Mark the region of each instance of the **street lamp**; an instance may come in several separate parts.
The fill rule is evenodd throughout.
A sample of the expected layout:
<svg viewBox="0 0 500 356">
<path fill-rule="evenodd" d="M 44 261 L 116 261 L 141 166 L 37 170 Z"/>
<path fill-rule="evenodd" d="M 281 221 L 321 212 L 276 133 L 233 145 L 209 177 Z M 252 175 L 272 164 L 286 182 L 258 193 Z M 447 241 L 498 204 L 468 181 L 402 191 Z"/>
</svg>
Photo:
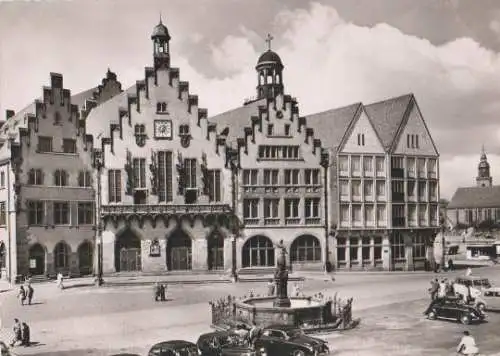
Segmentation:
<svg viewBox="0 0 500 356">
<path fill-rule="evenodd" d="M 97 247 L 98 245 L 97 254 L 98 261 L 97 272 L 96 285 L 101 287 L 104 283 L 103 276 L 103 237 L 102 235 L 103 231 L 101 211 L 102 190 L 101 181 L 102 169 L 104 165 L 102 154 L 99 150 L 94 153 L 94 164 L 97 171 L 97 202 L 96 206 L 97 216 Z"/>
<path fill-rule="evenodd" d="M 445 262 L 446 261 L 445 256 L 445 243 L 446 245 L 445 236 L 445 224 L 444 219 L 441 218 L 441 227 L 440 225 L 441 235 L 442 254 L 441 257 L 441 270 L 444 270 Z"/>
<path fill-rule="evenodd" d="M 329 200 L 328 197 L 328 180 L 330 164 L 330 156 L 328 150 L 322 150 L 321 155 L 320 164 L 324 170 L 323 179 L 323 193 L 324 215 L 325 241 L 325 245 L 324 256 L 325 260 L 324 269 L 325 273 L 331 272 L 331 266 L 329 260 L 329 236 L 330 232 L 329 225 L 329 210 L 328 204 Z"/>
</svg>

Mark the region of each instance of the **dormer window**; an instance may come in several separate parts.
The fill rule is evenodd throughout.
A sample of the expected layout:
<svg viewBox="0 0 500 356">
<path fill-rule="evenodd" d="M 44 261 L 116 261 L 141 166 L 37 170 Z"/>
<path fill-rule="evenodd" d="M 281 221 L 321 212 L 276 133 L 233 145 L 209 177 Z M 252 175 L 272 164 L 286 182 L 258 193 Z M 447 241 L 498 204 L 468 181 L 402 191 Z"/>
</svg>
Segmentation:
<svg viewBox="0 0 500 356">
<path fill-rule="evenodd" d="M 169 113 L 167 111 L 167 103 L 165 102 L 158 102 L 157 105 L 157 113 L 165 114 Z"/>
<path fill-rule="evenodd" d="M 134 130 L 135 134 L 136 142 L 139 147 L 143 147 L 145 144 L 147 136 L 146 133 L 144 124 L 136 124 Z"/>
<path fill-rule="evenodd" d="M 358 146 L 365 146 L 365 135 L 362 133 L 358 133 L 357 136 L 357 140 Z"/>
</svg>

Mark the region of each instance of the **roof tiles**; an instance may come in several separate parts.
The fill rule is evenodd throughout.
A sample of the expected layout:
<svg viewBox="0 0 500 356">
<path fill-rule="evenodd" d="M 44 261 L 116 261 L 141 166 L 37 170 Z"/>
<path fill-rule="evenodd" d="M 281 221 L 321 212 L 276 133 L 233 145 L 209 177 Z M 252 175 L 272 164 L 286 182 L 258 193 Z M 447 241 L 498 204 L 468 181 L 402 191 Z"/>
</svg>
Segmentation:
<svg viewBox="0 0 500 356">
<path fill-rule="evenodd" d="M 475 208 L 500 208 L 500 186 L 493 186 L 491 187 L 462 187 L 457 189 L 450 202 L 448 205 L 448 209 Z"/>
</svg>

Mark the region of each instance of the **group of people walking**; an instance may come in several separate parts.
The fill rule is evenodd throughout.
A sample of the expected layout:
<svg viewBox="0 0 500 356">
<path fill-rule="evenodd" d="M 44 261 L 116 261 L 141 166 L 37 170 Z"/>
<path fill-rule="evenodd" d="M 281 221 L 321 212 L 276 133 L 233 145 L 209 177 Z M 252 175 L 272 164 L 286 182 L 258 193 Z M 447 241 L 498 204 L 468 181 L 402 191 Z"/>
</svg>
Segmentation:
<svg viewBox="0 0 500 356">
<path fill-rule="evenodd" d="M 161 301 L 166 301 L 166 299 L 167 285 L 162 283 L 156 282 L 155 284 L 154 291 L 154 298 L 156 302 Z"/>
<path fill-rule="evenodd" d="M 34 290 L 31 284 L 31 279 L 28 277 L 26 277 L 25 282 L 24 284 L 20 285 L 18 293 L 18 298 L 20 301 L 21 305 L 25 305 L 26 304 L 31 305 L 34 295 Z"/>
<path fill-rule="evenodd" d="M 13 340 L 12 340 L 10 345 L 11 347 L 16 346 L 29 346 L 31 345 L 30 336 L 30 329 L 26 322 L 21 323 L 18 318 L 14 319 L 13 331 L 14 335 Z"/>
</svg>

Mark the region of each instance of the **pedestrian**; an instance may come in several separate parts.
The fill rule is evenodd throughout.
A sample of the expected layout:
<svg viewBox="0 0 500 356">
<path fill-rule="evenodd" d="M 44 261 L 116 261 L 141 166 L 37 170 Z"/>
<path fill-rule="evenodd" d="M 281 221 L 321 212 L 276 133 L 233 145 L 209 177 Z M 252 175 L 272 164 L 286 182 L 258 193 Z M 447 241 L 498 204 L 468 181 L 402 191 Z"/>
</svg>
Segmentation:
<svg viewBox="0 0 500 356">
<path fill-rule="evenodd" d="M 479 355 L 479 350 L 474 339 L 470 334 L 468 331 L 464 331 L 463 334 L 464 335 L 461 340 L 457 348 L 457 353 L 464 355 Z"/>
<path fill-rule="evenodd" d="M 30 329 L 26 322 L 23 322 L 22 325 L 22 340 L 21 345 L 27 347 L 31 345 L 30 338 Z"/>
<path fill-rule="evenodd" d="M 29 285 L 28 283 L 27 290 L 27 294 L 28 304 L 31 305 L 34 294 L 34 290 L 30 283 Z"/>
<path fill-rule="evenodd" d="M 18 293 L 18 297 L 20 301 L 21 305 L 24 305 L 26 298 L 26 291 L 23 285 L 20 285 Z"/>
<path fill-rule="evenodd" d="M 270 297 L 275 295 L 275 284 L 273 280 L 271 279 L 269 279 L 267 286 L 267 295 L 270 296 Z"/>
<path fill-rule="evenodd" d="M 254 346 L 255 348 L 255 343 L 259 337 L 261 332 L 261 329 L 257 326 L 255 322 L 252 322 L 252 326 L 248 334 L 249 340 L 249 345 Z"/>
<path fill-rule="evenodd" d="M 57 275 L 57 284 L 58 288 L 62 290 L 64 289 L 63 280 L 64 279 L 62 274 L 60 271 Z"/>
<path fill-rule="evenodd" d="M 472 275 L 472 271 L 470 267 L 468 267 L 466 271 L 466 275 L 465 273 L 466 276 L 471 276 Z"/>
<path fill-rule="evenodd" d="M 433 280 L 431 280 L 431 288 L 430 286 L 429 291 L 431 298 L 431 300 L 434 301 L 437 297 L 438 292 L 439 288 L 439 283 L 437 278 Z"/>
<path fill-rule="evenodd" d="M 22 342 L 22 327 L 18 319 L 16 317 L 14 320 L 13 330 L 14 334 L 13 340 L 11 342 L 10 346 L 16 346 L 16 344 L 21 344 Z"/>
<path fill-rule="evenodd" d="M 156 302 L 158 302 L 161 298 L 161 287 L 159 283 L 160 282 L 156 282 L 154 288 L 154 297 Z"/>
<path fill-rule="evenodd" d="M 450 258 L 448 261 L 448 267 L 450 271 L 454 271 L 455 267 L 454 269 L 454 263 L 452 259 Z"/>
<path fill-rule="evenodd" d="M 297 282 L 296 281 L 293 285 L 292 294 L 293 297 L 298 297 L 300 292 L 300 290 Z"/>
<path fill-rule="evenodd" d="M 439 283 L 438 298 L 440 299 L 444 299 L 446 296 L 446 280 L 444 279 Z"/>
<path fill-rule="evenodd" d="M 167 285 L 165 284 L 161 284 L 160 291 L 160 295 L 161 301 L 166 301 L 166 299 Z"/>
</svg>

